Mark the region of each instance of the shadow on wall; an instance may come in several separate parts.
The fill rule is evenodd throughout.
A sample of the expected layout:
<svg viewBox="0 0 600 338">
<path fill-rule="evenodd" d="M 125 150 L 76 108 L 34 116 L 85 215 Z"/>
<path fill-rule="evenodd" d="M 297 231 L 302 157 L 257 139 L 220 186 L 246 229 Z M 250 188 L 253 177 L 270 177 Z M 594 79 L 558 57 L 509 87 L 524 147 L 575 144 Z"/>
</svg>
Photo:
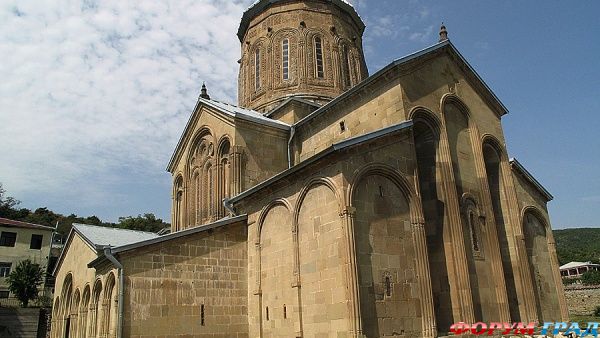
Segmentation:
<svg viewBox="0 0 600 338">
<path fill-rule="evenodd" d="M 34 308 L 0 308 L 0 338 L 38 338 L 38 325 L 40 314 L 40 309 Z"/>
</svg>

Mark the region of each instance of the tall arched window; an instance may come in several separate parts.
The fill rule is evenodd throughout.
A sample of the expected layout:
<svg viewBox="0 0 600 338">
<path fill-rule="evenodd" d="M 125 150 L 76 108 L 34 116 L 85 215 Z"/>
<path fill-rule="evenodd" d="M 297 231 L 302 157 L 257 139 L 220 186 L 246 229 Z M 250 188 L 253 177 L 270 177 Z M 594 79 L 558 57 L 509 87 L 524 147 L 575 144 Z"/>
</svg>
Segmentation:
<svg viewBox="0 0 600 338">
<path fill-rule="evenodd" d="M 204 182 L 203 187 L 205 188 L 204 193 L 202 204 L 203 210 L 202 214 L 203 221 L 208 221 L 213 215 L 213 182 L 212 163 L 208 161 L 205 166 L 204 173 Z"/>
<path fill-rule="evenodd" d="M 183 178 L 179 176 L 176 180 L 174 192 L 174 200 L 173 231 L 179 231 L 183 223 L 183 212 L 182 208 L 183 194 Z"/>
<path fill-rule="evenodd" d="M 223 217 L 225 214 L 225 210 L 221 203 L 219 202 L 226 198 L 230 197 L 230 177 L 229 179 L 230 167 L 229 157 L 230 149 L 230 144 L 229 140 L 226 140 L 221 143 L 218 153 L 219 163 L 219 173 L 217 174 L 219 182 L 217 186 L 218 188 L 217 203 L 218 217 Z"/>
<path fill-rule="evenodd" d="M 282 72 L 283 80 L 289 80 L 289 39 L 284 39 L 282 43 Z"/>
<path fill-rule="evenodd" d="M 201 201 L 201 196 L 202 188 L 201 190 L 200 172 L 198 171 L 194 173 L 193 184 L 194 184 L 193 209 L 195 225 L 199 225 L 201 221 L 200 219 Z"/>
<path fill-rule="evenodd" d="M 324 69 L 323 58 L 322 41 L 320 37 L 315 37 L 314 43 L 315 47 L 315 66 L 316 64 L 315 72 L 316 70 L 315 76 L 320 79 L 324 78 Z"/>
<path fill-rule="evenodd" d="M 259 90 L 261 86 L 260 69 L 260 57 L 261 57 L 259 48 L 257 48 L 255 52 L 255 56 L 254 60 L 255 64 L 255 90 Z"/>
</svg>

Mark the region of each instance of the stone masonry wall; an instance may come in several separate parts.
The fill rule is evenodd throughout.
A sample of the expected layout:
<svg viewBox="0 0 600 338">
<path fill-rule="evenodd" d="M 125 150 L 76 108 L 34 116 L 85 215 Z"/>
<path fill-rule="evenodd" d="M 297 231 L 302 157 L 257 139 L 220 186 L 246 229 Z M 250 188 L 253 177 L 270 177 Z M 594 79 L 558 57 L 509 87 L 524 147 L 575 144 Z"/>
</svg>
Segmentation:
<svg viewBox="0 0 600 338">
<path fill-rule="evenodd" d="M 187 337 L 248 337 L 247 300 L 247 262 L 246 227 L 244 222 L 194 234 L 134 250 L 121 257 L 125 272 L 124 337 L 138 338 L 149 337 Z"/>
<path fill-rule="evenodd" d="M 565 290 L 565 295 L 570 315 L 588 315 L 592 314 L 596 307 L 600 306 L 600 286 L 597 286 L 593 288 L 572 288 Z"/>
</svg>

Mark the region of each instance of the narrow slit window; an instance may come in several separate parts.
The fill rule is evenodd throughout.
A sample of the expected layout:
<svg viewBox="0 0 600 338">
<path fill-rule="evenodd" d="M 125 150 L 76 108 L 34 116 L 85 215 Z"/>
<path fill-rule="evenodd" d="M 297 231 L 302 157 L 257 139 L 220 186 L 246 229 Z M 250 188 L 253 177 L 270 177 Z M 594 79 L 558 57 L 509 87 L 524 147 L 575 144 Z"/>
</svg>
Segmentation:
<svg viewBox="0 0 600 338">
<path fill-rule="evenodd" d="M 205 326 L 205 307 L 203 303 L 201 306 L 201 326 Z"/>
<path fill-rule="evenodd" d="M 316 77 L 320 79 L 324 78 L 324 67 L 323 58 L 322 41 L 320 37 L 316 37 L 314 43 L 315 41 L 315 55 L 316 73 Z"/>
<path fill-rule="evenodd" d="M 345 121 L 342 121 L 339 123 L 340 127 L 340 132 L 342 133 L 346 130 Z"/>
<path fill-rule="evenodd" d="M 386 276 L 385 279 L 385 291 L 386 297 L 391 297 L 391 291 L 392 293 L 391 286 L 391 280 L 389 276 Z"/>
<path fill-rule="evenodd" d="M 284 303 L 283 309 L 283 313 L 284 319 L 287 319 L 287 309 L 285 304 Z"/>
<path fill-rule="evenodd" d="M 473 212 L 469 212 L 469 219 L 471 234 L 472 235 L 473 249 L 474 251 L 479 252 L 480 250 L 478 239 L 475 222 L 475 216 Z"/>
<path fill-rule="evenodd" d="M 289 80 L 289 41 L 288 39 L 284 39 L 282 43 L 282 72 L 283 80 Z"/>
<path fill-rule="evenodd" d="M 266 307 L 266 320 L 268 321 L 270 320 L 269 315 L 269 309 L 270 308 Z"/>
<path fill-rule="evenodd" d="M 256 49 L 255 54 L 255 88 L 256 90 L 260 89 L 261 85 L 260 70 L 260 57 L 261 57 L 260 53 L 260 49 Z"/>
</svg>

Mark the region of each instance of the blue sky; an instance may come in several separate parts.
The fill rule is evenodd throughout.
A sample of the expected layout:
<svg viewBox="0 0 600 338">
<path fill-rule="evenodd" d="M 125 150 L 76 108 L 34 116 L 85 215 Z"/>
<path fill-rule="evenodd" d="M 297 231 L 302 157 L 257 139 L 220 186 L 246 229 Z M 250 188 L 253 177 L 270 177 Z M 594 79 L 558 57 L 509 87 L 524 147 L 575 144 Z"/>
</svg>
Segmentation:
<svg viewBox="0 0 600 338">
<path fill-rule="evenodd" d="M 120 216 L 152 212 L 166 220 L 170 218 L 170 176 L 164 169 L 197 98 L 202 81 L 206 81 L 212 97 L 235 103 L 239 43 L 235 35 L 242 12 L 252 1 L 192 0 L 131 2 L 121 1 L 26 1 L 8 0 L 0 3 L 0 133 L 0 180 L 11 195 L 23 201 L 23 206 L 33 208 L 44 206 L 65 214 L 96 215 L 103 219 L 114 221 Z M 373 73 L 393 60 L 435 43 L 440 23 L 445 22 L 451 40 L 511 112 L 502 119 L 510 155 L 519 159 L 556 198 L 550 205 L 553 227 L 600 226 L 600 140 L 596 135 L 600 125 L 600 23 L 600 3 L 596 1 L 411 1 L 355 0 L 354 4 L 367 25 L 364 42 L 369 71 Z"/>
</svg>

